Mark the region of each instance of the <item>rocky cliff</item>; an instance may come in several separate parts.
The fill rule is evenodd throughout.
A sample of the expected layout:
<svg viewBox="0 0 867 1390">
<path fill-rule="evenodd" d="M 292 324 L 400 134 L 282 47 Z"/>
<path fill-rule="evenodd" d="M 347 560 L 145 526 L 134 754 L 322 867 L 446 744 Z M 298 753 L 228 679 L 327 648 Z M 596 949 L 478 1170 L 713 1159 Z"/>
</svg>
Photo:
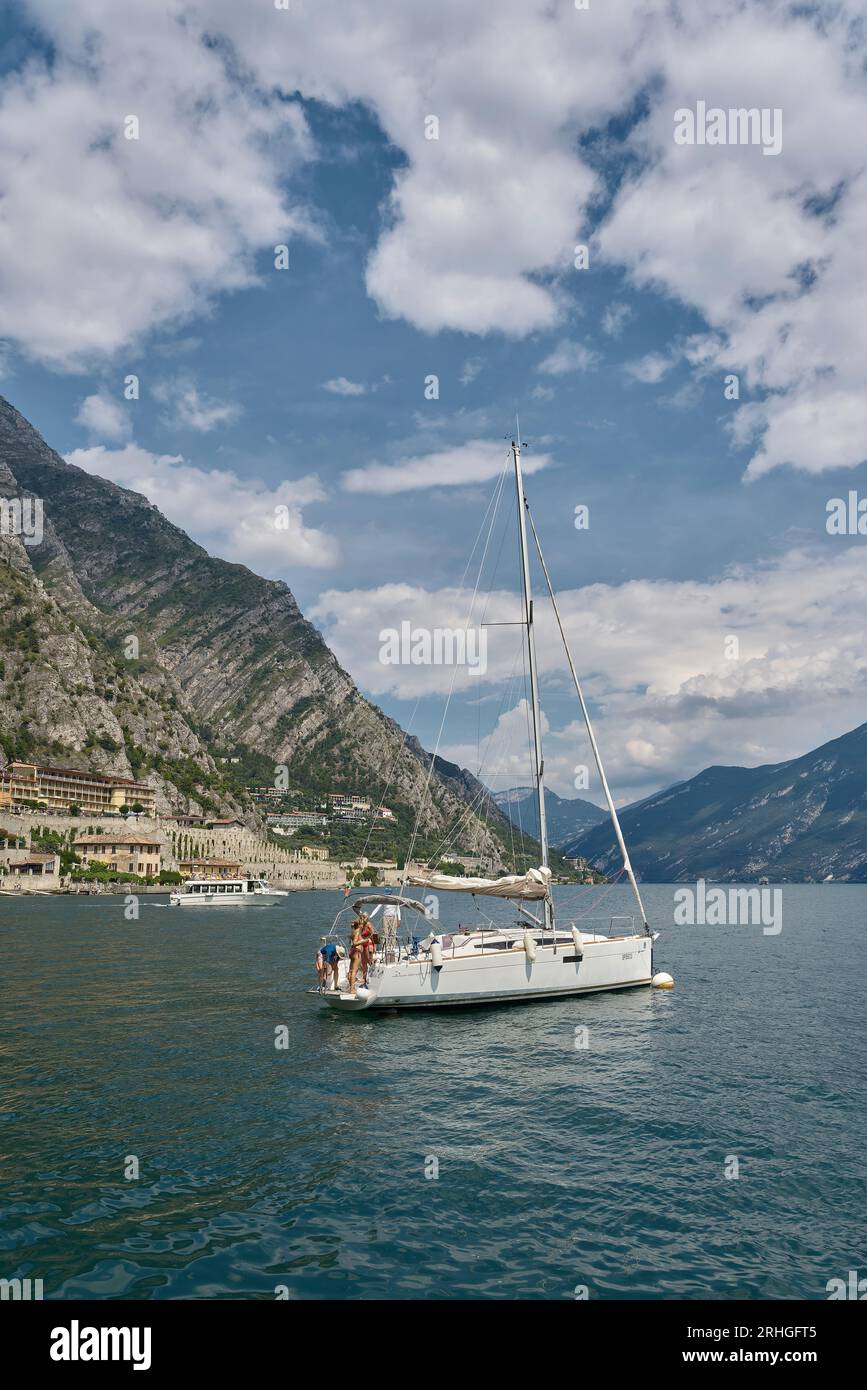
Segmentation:
<svg viewBox="0 0 867 1390">
<path fill-rule="evenodd" d="M 0 571 L 0 738 L 7 756 L 31 756 L 140 777 L 158 788 L 163 810 L 177 804 L 236 806 L 216 756 L 242 749 L 260 757 L 263 769 L 287 763 L 291 786 L 364 790 L 413 809 L 423 803 L 422 829 L 433 838 L 448 839 L 450 826 L 461 825 L 458 850 L 498 854 L 500 843 L 458 778 L 435 772 L 427 795 L 429 756 L 362 695 L 298 607 L 285 583 L 262 579 L 243 566 L 213 558 L 144 498 L 66 463 L 9 403 L 0 398 L 0 497 L 42 499 L 44 539 L 29 547 L 19 537 L 3 538 Z"/>
</svg>

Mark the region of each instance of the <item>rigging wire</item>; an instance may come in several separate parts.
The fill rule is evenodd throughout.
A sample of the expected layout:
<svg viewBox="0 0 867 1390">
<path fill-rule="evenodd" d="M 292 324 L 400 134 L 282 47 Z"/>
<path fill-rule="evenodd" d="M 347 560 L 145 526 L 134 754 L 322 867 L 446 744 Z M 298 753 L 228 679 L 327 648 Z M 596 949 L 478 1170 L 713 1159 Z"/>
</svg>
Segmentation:
<svg viewBox="0 0 867 1390">
<path fill-rule="evenodd" d="M 515 668 L 517 664 L 517 654 L 516 654 L 508 686 L 501 697 L 499 709 L 486 743 L 485 757 L 494 737 L 498 723 L 504 708 L 510 699 L 515 677 Z M 429 861 L 441 852 L 442 848 L 452 837 L 456 837 L 468 817 L 468 813 L 466 809 L 456 814 L 459 818 L 447 828 L 439 850 L 429 857 Z M 488 803 L 485 813 L 484 824 L 488 825 L 490 794 L 487 788 L 483 786 L 469 805 L 469 809 L 473 810 L 477 802 L 481 806 L 483 802 Z"/>
<path fill-rule="evenodd" d="M 492 497 L 480 527 L 461 580 L 461 589 L 465 583 L 470 564 L 483 530 L 486 517 L 490 513 L 490 521 L 471 599 L 465 627 L 469 628 L 469 623 L 477 597 L 482 572 L 487 554 L 508 467 L 507 459 L 495 486 Z M 429 768 L 417 814 L 406 864 L 410 863 L 413 854 L 422 816 L 425 810 L 436 760 L 459 668 L 456 663 L 454 670 L 437 737 L 435 748 L 431 755 Z"/>
<path fill-rule="evenodd" d="M 396 755 L 379 804 L 378 813 L 380 816 L 385 806 L 385 799 L 404 749 L 415 719 L 422 695 L 418 695 L 412 714 L 403 735 L 400 747 Z M 360 858 L 365 858 L 375 823 L 375 818 L 371 821 Z"/>
<path fill-rule="evenodd" d="M 646 935 L 651 933 L 638 886 L 625 843 L 614 803 L 607 780 L 587 707 L 574 663 L 552 584 L 528 503 L 524 498 L 524 504 L 548 590 L 572 678 L 579 700 L 587 731 L 612 823 L 623 860 L 623 867 L 628 877 L 638 904 Z"/>
</svg>

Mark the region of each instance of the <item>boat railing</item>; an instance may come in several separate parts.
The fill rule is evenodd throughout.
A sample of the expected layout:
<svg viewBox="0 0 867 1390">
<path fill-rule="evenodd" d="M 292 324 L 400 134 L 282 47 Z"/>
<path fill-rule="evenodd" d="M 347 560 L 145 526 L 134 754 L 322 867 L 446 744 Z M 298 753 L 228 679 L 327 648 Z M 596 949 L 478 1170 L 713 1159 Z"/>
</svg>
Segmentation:
<svg viewBox="0 0 867 1390">
<path fill-rule="evenodd" d="M 613 937 L 635 935 L 635 914 L 614 914 L 616 915 L 593 917 L 583 917 L 579 919 L 567 919 L 564 925 L 569 929 L 576 927 L 583 932 L 589 928 L 595 933 L 596 925 L 601 926 L 607 929 L 598 933 Z"/>
</svg>

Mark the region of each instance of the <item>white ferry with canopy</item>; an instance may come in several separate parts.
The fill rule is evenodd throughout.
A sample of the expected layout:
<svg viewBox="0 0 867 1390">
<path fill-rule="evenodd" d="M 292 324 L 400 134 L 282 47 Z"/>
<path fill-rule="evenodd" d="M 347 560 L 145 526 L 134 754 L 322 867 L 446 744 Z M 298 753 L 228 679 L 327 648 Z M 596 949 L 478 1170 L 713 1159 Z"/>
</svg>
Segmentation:
<svg viewBox="0 0 867 1390">
<path fill-rule="evenodd" d="M 170 906 L 235 906 L 266 901 L 288 896 L 288 891 L 271 888 L 266 879 L 247 877 L 227 879 L 191 879 L 170 894 Z"/>
</svg>

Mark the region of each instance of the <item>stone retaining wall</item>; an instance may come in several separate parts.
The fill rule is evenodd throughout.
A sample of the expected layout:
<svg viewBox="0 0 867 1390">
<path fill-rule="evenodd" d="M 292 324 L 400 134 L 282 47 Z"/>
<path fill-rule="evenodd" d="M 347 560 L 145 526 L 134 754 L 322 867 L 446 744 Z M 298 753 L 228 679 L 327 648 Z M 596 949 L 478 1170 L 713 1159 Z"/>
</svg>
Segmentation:
<svg viewBox="0 0 867 1390">
<path fill-rule="evenodd" d="M 71 829 L 83 835 L 90 829 L 108 834 L 113 830 L 124 833 L 137 833 L 160 841 L 162 848 L 162 868 L 177 871 L 181 859 L 198 858 L 240 859 L 244 871 L 254 876 L 266 877 L 274 887 L 330 889 L 342 887 L 346 883 L 347 871 L 334 861 L 307 860 L 299 851 L 274 845 L 246 827 L 235 829 L 220 827 L 211 830 L 179 826 L 171 820 L 142 816 L 126 820 L 93 816 L 71 817 L 67 815 L 48 816 L 38 812 L 21 815 L 8 815 L 0 811 L 0 826 L 28 836 L 38 827 L 57 831 Z M 402 870 L 377 870 L 380 884 L 395 885 L 400 882 Z M 137 891 L 133 884 L 128 891 Z"/>
</svg>

